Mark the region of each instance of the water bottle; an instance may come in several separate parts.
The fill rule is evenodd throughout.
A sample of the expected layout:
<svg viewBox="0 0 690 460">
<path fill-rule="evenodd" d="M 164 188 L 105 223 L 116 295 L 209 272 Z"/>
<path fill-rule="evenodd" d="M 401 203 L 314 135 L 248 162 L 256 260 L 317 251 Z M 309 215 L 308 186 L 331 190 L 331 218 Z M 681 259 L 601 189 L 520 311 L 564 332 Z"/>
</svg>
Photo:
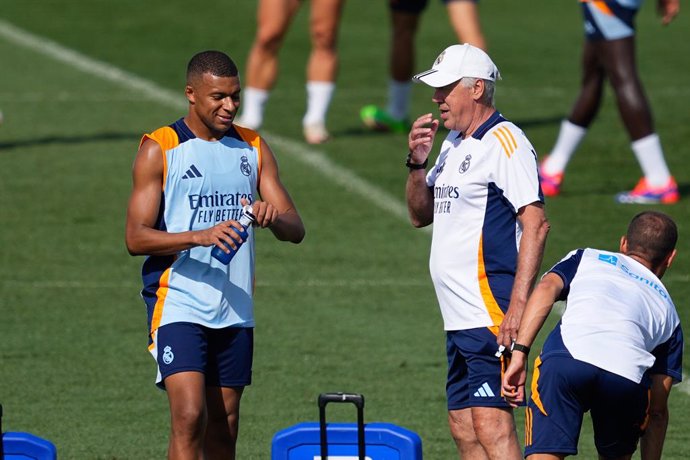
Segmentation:
<svg viewBox="0 0 690 460">
<path fill-rule="evenodd" d="M 238 222 L 242 225 L 243 229 L 240 231 L 233 227 L 234 231 L 237 232 L 243 241 L 239 242 L 235 241 L 236 249 L 235 249 L 228 245 L 224 245 L 230 250 L 230 253 L 225 253 L 220 247 L 215 246 L 211 252 L 212 256 L 222 263 L 227 265 L 235 255 L 239 248 L 248 237 L 247 228 L 254 222 L 255 217 L 252 213 L 253 210 L 251 205 L 247 205 L 242 208 L 242 212 Z"/>
</svg>

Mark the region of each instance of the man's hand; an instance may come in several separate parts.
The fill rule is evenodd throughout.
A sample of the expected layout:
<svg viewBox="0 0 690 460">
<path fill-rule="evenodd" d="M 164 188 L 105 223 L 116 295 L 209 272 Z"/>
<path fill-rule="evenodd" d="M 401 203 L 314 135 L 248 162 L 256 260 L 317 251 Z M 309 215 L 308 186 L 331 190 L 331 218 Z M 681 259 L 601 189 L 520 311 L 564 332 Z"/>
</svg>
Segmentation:
<svg viewBox="0 0 690 460">
<path fill-rule="evenodd" d="M 497 345 L 503 345 L 508 351 L 517 337 L 521 319 L 524 308 L 519 308 L 511 303 L 499 328 L 499 332 L 497 338 Z"/>
<path fill-rule="evenodd" d="M 410 158 L 411 162 L 417 164 L 421 164 L 426 161 L 433 147 L 433 141 L 439 126 L 439 121 L 433 118 L 432 114 L 428 113 L 417 118 L 412 125 L 408 138 L 408 145 L 411 157 Z"/>
<path fill-rule="evenodd" d="M 242 226 L 239 222 L 232 220 L 227 220 L 207 229 L 201 230 L 194 232 L 194 242 L 196 246 L 210 246 L 215 245 L 219 247 L 226 253 L 230 253 L 230 250 L 225 246 L 227 245 L 237 250 L 239 244 L 243 242 L 240 232 L 244 230 Z"/>
<path fill-rule="evenodd" d="M 657 5 L 657 10 L 659 14 L 662 18 L 662 25 L 668 25 L 679 14 L 680 8 L 680 0 L 658 0 Z"/>
<path fill-rule="evenodd" d="M 269 227 L 278 218 L 279 212 L 274 206 L 267 202 L 263 201 L 256 201 L 251 203 L 246 199 L 241 199 L 241 204 L 244 206 L 251 204 L 252 208 L 252 213 L 255 218 L 254 225 L 264 228 Z"/>
<path fill-rule="evenodd" d="M 515 352 L 512 357 L 509 365 L 504 374 L 502 385 L 502 391 L 504 399 L 513 407 L 517 407 L 525 401 L 526 366 L 527 356 L 521 352 Z"/>
</svg>

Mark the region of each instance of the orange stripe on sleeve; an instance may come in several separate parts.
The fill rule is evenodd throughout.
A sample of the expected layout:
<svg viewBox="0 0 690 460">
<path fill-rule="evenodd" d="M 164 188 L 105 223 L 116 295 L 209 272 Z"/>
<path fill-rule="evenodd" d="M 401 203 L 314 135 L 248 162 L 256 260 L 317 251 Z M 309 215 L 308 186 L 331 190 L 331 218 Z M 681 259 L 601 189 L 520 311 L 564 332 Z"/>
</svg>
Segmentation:
<svg viewBox="0 0 690 460">
<path fill-rule="evenodd" d="M 261 176 L 262 160 L 261 139 L 259 134 L 255 131 L 247 128 L 236 125 L 233 125 L 235 129 L 244 141 L 246 142 L 257 150 L 257 162 L 258 166 L 257 177 L 257 189 L 259 186 Z"/>
<path fill-rule="evenodd" d="M 540 410 L 544 415 L 548 415 L 545 409 L 541 400 L 538 385 L 538 381 L 540 373 L 540 369 L 541 361 L 540 357 L 536 357 L 534 365 L 534 369 L 531 386 L 531 398 Z"/>
<path fill-rule="evenodd" d="M 479 243 L 478 258 L 478 279 L 480 292 L 485 305 L 492 321 L 493 326 L 488 328 L 497 336 L 499 327 L 504 318 L 504 314 L 498 305 L 491 291 L 488 280 L 485 268 L 483 256 L 483 238 L 481 238 Z"/>
<path fill-rule="evenodd" d="M 496 129 L 492 134 L 498 139 L 501 144 L 506 155 L 510 158 L 517 148 L 517 143 L 514 137 L 510 131 L 505 127 L 503 126 Z"/>
<path fill-rule="evenodd" d="M 514 153 L 518 146 L 515 138 L 512 132 L 506 127 L 504 126 L 500 128 L 501 130 L 505 135 L 508 140 L 511 147 L 511 154 Z"/>
<path fill-rule="evenodd" d="M 592 5 L 596 8 L 602 13 L 609 16 L 614 16 L 613 12 L 606 3 L 605 1 L 601 0 L 594 0 L 590 2 L 592 3 Z"/>
<path fill-rule="evenodd" d="M 179 145 L 179 138 L 176 132 L 169 125 L 156 130 L 152 133 L 143 135 L 139 145 L 141 146 L 145 140 L 150 139 L 158 143 L 162 151 L 163 159 L 163 181 L 162 188 L 164 191 L 167 174 L 167 151 Z"/>
<path fill-rule="evenodd" d="M 506 143 L 502 137 L 499 132 L 499 130 L 495 130 L 492 134 L 498 139 L 502 146 L 504 151 L 509 158 L 510 156 L 510 154 L 507 147 Z"/>
</svg>

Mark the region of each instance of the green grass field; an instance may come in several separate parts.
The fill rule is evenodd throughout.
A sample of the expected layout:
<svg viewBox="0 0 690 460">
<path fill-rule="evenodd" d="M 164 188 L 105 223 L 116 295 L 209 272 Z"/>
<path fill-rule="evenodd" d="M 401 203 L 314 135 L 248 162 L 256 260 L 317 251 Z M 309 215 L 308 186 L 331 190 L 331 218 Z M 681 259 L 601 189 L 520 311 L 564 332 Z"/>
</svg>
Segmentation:
<svg viewBox="0 0 690 460">
<path fill-rule="evenodd" d="M 152 459 L 165 457 L 169 422 L 166 396 L 154 387 L 155 365 L 146 350 L 146 313 L 139 296 L 141 259 L 128 256 L 124 243 L 124 219 L 133 157 L 141 134 L 173 121 L 186 112 L 182 91 L 186 62 L 196 51 L 212 48 L 225 50 L 243 67 L 255 28 L 254 1 L 205 1 L 203 10 L 184 1 L 3 0 L 0 12 L 0 107 L 6 119 L 0 127 L 0 218 L 0 402 L 5 407 L 4 431 L 29 431 L 54 441 L 62 459 Z M 457 458 L 446 425 L 444 333 L 427 267 L 430 233 L 413 229 L 406 220 L 404 204 L 406 137 L 368 133 L 361 128 L 357 113 L 364 104 L 385 103 L 389 30 L 386 3 L 352 0 L 346 5 L 340 37 L 341 70 L 328 121 L 335 140 L 317 149 L 302 143 L 301 120 L 304 108 L 304 68 L 309 48 L 307 7 L 296 19 L 281 54 L 281 76 L 269 102 L 264 134 L 278 156 L 282 175 L 305 221 L 308 236 L 300 246 L 278 243 L 268 234 L 258 235 L 254 384 L 244 393 L 238 458 L 268 460 L 273 433 L 296 423 L 317 420 L 316 396 L 323 391 L 355 391 L 366 396 L 365 421 L 385 421 L 405 426 L 422 436 L 425 459 Z M 580 8 L 575 0 L 484 1 L 480 8 L 491 54 L 504 76 L 497 89 L 498 109 L 523 128 L 541 156 L 547 153 L 577 91 L 581 37 Z M 634 185 L 640 174 L 610 94 L 594 126 L 571 164 L 563 195 L 546 203 L 552 227 L 544 260 L 545 269 L 573 248 L 587 246 L 614 249 L 630 218 L 644 207 L 615 205 L 613 195 Z M 679 255 L 665 280 L 687 329 L 690 319 L 690 171 L 685 160 L 690 138 L 690 65 L 689 16 L 684 12 L 669 28 L 661 28 L 650 1 L 638 15 L 638 59 L 667 158 L 685 197 L 679 204 L 662 208 L 678 221 L 680 232 Z M 664 459 L 690 458 L 690 387 L 685 382 L 674 389 L 670 398 L 671 416 Z M 417 69 L 424 70 L 454 38 L 440 2 L 431 1 L 419 33 Z M 413 114 L 435 110 L 428 87 L 414 88 Z M 580 444 L 580 458 L 596 458 L 590 427 L 586 422 Z M 352 407 L 328 407 L 332 421 L 354 421 Z M 520 433 L 524 415 L 517 411 Z"/>
</svg>

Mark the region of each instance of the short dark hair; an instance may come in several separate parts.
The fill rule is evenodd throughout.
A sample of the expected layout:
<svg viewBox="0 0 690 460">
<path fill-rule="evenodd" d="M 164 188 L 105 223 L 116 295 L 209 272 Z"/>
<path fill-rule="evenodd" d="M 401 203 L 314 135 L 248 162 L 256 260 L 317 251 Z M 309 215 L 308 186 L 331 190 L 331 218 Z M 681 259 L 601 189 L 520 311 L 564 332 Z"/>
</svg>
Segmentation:
<svg viewBox="0 0 690 460">
<path fill-rule="evenodd" d="M 188 64 L 186 77 L 188 82 L 193 78 L 199 77 L 205 73 L 210 73 L 215 76 L 222 77 L 237 77 L 239 72 L 235 62 L 226 54 L 220 51 L 210 50 L 198 53 L 192 57 Z"/>
<path fill-rule="evenodd" d="M 664 260 L 675 248 L 678 236 L 677 227 L 671 217 L 661 212 L 653 211 L 645 211 L 636 215 L 629 224 L 626 236 L 628 253 L 630 255 L 638 255 L 651 263 L 653 267 L 658 267 Z"/>
</svg>

